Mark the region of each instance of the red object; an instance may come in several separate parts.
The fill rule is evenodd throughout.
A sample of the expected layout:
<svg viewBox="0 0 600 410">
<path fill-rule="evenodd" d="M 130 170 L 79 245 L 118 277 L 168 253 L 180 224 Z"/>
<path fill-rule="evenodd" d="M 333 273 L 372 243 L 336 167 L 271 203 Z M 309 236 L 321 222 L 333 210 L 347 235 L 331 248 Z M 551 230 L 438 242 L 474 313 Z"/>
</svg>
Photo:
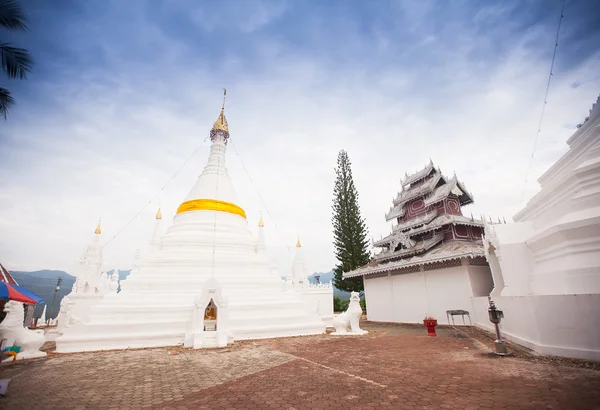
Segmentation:
<svg viewBox="0 0 600 410">
<path fill-rule="evenodd" d="M 0 264 L 0 282 L 3 282 L 8 283 L 14 285 L 19 285 L 16 281 L 8 271 Z"/>
<path fill-rule="evenodd" d="M 3 282 L 0 282 L 0 300 L 10 300 L 24 303 L 29 304 L 37 304 L 43 302 L 43 299 L 34 293 L 22 287 Z"/>
<path fill-rule="evenodd" d="M 427 328 L 428 332 L 428 336 L 437 336 L 435 330 L 435 328 L 437 325 L 438 324 L 436 319 L 426 319 L 422 321 L 424 322 L 423 323 Z"/>
</svg>

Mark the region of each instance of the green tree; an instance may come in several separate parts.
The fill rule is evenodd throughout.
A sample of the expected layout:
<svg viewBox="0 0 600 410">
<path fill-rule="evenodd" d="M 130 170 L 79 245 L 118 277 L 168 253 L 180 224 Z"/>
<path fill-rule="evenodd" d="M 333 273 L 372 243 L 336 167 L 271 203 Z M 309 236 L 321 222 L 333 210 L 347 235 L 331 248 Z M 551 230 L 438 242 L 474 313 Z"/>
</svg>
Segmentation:
<svg viewBox="0 0 600 410">
<path fill-rule="evenodd" d="M 361 217 L 358 202 L 358 193 L 353 181 L 350 161 L 346 151 L 342 150 L 338 154 L 336 173 L 337 177 L 334 188 L 333 211 L 333 225 L 335 254 L 339 263 L 334 269 L 334 286 L 340 290 L 362 292 L 364 288 L 362 277 L 342 279 L 343 273 L 351 271 L 370 262 L 370 255 L 368 249 L 367 231 L 365 220 Z"/>
<path fill-rule="evenodd" d="M 26 78 L 26 74 L 30 71 L 32 63 L 32 59 L 28 51 L 24 49 L 15 47 L 8 43 L 0 40 L 0 55 L 2 70 L 8 78 L 13 79 L 17 78 L 22 79 Z M 0 0 L 0 26 L 9 30 L 26 30 L 26 17 L 17 1 L 15 0 Z M 7 88 L 0 87 L 0 115 L 6 119 L 9 108 L 16 102 Z"/>
</svg>

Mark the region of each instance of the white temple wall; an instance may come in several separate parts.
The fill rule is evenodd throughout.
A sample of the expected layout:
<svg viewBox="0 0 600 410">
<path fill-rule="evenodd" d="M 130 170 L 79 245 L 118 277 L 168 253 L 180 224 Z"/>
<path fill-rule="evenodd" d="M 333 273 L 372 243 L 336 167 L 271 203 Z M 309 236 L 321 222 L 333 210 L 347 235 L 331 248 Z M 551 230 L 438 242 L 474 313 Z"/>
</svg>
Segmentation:
<svg viewBox="0 0 600 410">
<path fill-rule="evenodd" d="M 396 310 L 393 298 L 393 285 L 390 276 L 386 275 L 381 277 L 372 277 L 370 278 L 367 276 L 363 278 L 365 292 L 364 293 L 367 310 L 367 316 L 368 320 L 384 322 L 395 322 L 395 312 Z"/>
<path fill-rule="evenodd" d="M 505 286 L 504 278 L 502 272 L 498 258 L 496 254 L 496 248 L 490 247 L 489 251 L 488 249 L 487 259 L 491 272 L 492 279 L 493 283 L 493 288 L 489 295 L 496 296 L 500 296 L 502 291 Z M 476 295 L 479 296 L 485 296 L 483 295 Z"/>
<path fill-rule="evenodd" d="M 591 360 L 600 360 L 600 314 L 600 294 L 586 294 L 584 295 L 539 295 L 504 297 L 493 298 L 498 308 L 504 312 L 504 318 L 501 323 L 501 332 L 506 339 L 523 345 L 530 348 L 540 354 L 561 356 Z M 488 301 L 486 297 L 477 297 L 472 299 L 472 318 L 474 325 L 494 332 L 493 324 L 489 321 L 487 309 Z"/>
<path fill-rule="evenodd" d="M 333 287 L 329 288 L 301 288 L 297 290 L 302 294 L 302 299 L 307 302 L 307 304 L 312 312 L 316 313 L 324 320 L 328 320 L 333 319 L 334 314 L 333 301 Z"/>
<path fill-rule="evenodd" d="M 530 293 L 529 284 L 529 275 L 533 269 L 534 263 L 532 254 L 526 243 L 522 242 L 520 243 L 511 243 L 502 246 L 501 251 L 495 254 L 498 256 L 504 283 L 504 288 L 501 293 L 502 296 L 515 296 L 526 295 Z"/>
<path fill-rule="evenodd" d="M 488 296 L 494 287 L 494 283 L 492 278 L 491 271 L 489 266 L 475 266 L 467 265 L 471 286 L 473 296 Z"/>
<path fill-rule="evenodd" d="M 448 268 L 374 278 L 365 277 L 365 293 L 367 308 L 367 316 L 369 321 L 412 323 L 421 323 L 424 317 L 429 315 L 437 318 L 440 323 L 446 322 L 446 311 L 458 309 L 471 310 L 471 299 L 473 295 L 473 287 L 471 283 L 471 275 L 475 275 L 478 279 L 476 287 L 479 291 L 485 287 L 491 290 L 491 279 L 483 280 L 479 277 L 484 274 L 484 269 L 475 269 L 470 273 L 468 268 L 481 268 L 472 266 L 459 266 Z"/>
</svg>

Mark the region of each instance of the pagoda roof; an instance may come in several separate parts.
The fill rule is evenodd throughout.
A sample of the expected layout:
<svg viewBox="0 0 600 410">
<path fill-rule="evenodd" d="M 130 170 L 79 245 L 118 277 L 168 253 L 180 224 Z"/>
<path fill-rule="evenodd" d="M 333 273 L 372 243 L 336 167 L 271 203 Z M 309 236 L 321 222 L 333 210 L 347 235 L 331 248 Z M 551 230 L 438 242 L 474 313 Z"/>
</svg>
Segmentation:
<svg viewBox="0 0 600 410">
<path fill-rule="evenodd" d="M 409 237 L 421 234 L 438 229 L 446 225 L 465 225 L 483 227 L 485 222 L 461 215 L 443 214 L 438 216 L 426 222 L 428 218 L 434 212 L 429 212 L 421 217 L 410 220 L 406 223 L 397 225 L 393 227 L 393 233 L 373 243 L 373 246 L 380 247 L 385 246 L 395 239 L 399 234 L 408 235 Z M 416 220 L 418 220 L 418 223 L 412 224 L 408 224 Z M 410 228 L 407 232 L 406 227 Z M 436 215 L 438 211 L 434 211 Z"/>
<path fill-rule="evenodd" d="M 434 235 L 430 238 L 416 243 L 414 247 L 408 248 L 404 248 L 397 251 L 391 251 L 389 250 L 380 252 L 379 254 L 375 255 L 374 260 L 381 261 L 400 258 L 404 258 L 411 255 L 424 252 L 428 250 L 436 245 L 441 242 L 444 238 L 443 234 L 439 233 L 439 234 Z M 386 242 L 388 243 L 395 242 L 400 243 L 399 241 L 395 240 L 394 235 L 391 235 L 387 238 L 391 238 Z"/>
<path fill-rule="evenodd" d="M 396 200 L 394 200 L 394 204 L 386 215 L 386 220 L 389 221 L 405 214 L 404 205 L 410 201 L 422 196 L 424 197 L 424 205 L 428 206 L 445 199 L 451 194 L 456 195 L 459 199 L 460 205 L 462 206 L 470 204 L 474 202 L 472 194 L 466 188 L 462 182 L 458 181 L 456 175 L 448 180 L 441 174 L 420 186 L 400 193 Z M 440 180 L 444 180 L 444 184 L 435 188 Z"/>
<path fill-rule="evenodd" d="M 485 256 L 483 245 L 481 242 L 448 241 L 450 242 L 445 242 L 429 251 L 424 254 L 396 261 L 384 262 L 375 260 L 366 265 L 355 270 L 343 274 L 343 278 L 349 278 L 393 271 L 409 267 L 429 264 L 433 263 L 465 258 L 465 257 L 472 258 Z"/>
<path fill-rule="evenodd" d="M 430 160 L 429 164 L 423 169 L 413 174 L 409 175 L 407 174 L 405 178 L 402 182 L 402 186 L 407 186 L 420 180 L 421 179 L 425 178 L 427 176 L 435 169 L 432 161 Z"/>
<path fill-rule="evenodd" d="M 455 175 L 445 184 L 437 188 L 424 202 L 426 206 L 433 204 L 442 200 L 448 197 L 452 193 L 456 195 L 459 199 L 461 207 L 462 206 L 473 203 L 473 197 L 461 182 L 460 183 Z"/>
<path fill-rule="evenodd" d="M 435 177 L 432 178 L 420 185 L 416 187 L 401 191 L 394 200 L 393 203 L 394 206 L 401 205 L 415 198 L 425 195 L 429 193 L 434 189 L 441 179 L 445 179 L 441 173 L 437 173 Z"/>
<path fill-rule="evenodd" d="M 11 274 L 6 270 L 2 264 L 0 264 L 0 282 L 3 282 L 15 285 L 19 286 L 18 285 L 18 284 Z"/>
</svg>

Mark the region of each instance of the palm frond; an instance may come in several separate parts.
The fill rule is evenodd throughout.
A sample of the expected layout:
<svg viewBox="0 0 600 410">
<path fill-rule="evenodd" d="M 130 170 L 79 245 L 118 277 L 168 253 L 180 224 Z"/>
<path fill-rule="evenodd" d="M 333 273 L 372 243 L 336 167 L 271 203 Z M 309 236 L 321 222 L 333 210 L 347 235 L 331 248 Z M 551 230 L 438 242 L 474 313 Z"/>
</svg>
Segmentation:
<svg viewBox="0 0 600 410">
<path fill-rule="evenodd" d="M 25 22 L 27 18 L 20 6 L 18 1 L 14 0 L 0 0 L 0 26 L 13 30 L 23 30 L 27 29 Z"/>
<path fill-rule="evenodd" d="M 5 121 L 6 120 L 9 109 L 15 103 L 14 99 L 11 94 L 8 90 L 0 87 L 0 117 L 4 117 Z"/>
<path fill-rule="evenodd" d="M 0 43 L 0 56 L 2 69 L 9 78 L 20 78 L 22 79 L 26 77 L 26 73 L 30 71 L 33 60 L 27 50 L 20 48 L 13 47 L 8 43 Z"/>
</svg>

